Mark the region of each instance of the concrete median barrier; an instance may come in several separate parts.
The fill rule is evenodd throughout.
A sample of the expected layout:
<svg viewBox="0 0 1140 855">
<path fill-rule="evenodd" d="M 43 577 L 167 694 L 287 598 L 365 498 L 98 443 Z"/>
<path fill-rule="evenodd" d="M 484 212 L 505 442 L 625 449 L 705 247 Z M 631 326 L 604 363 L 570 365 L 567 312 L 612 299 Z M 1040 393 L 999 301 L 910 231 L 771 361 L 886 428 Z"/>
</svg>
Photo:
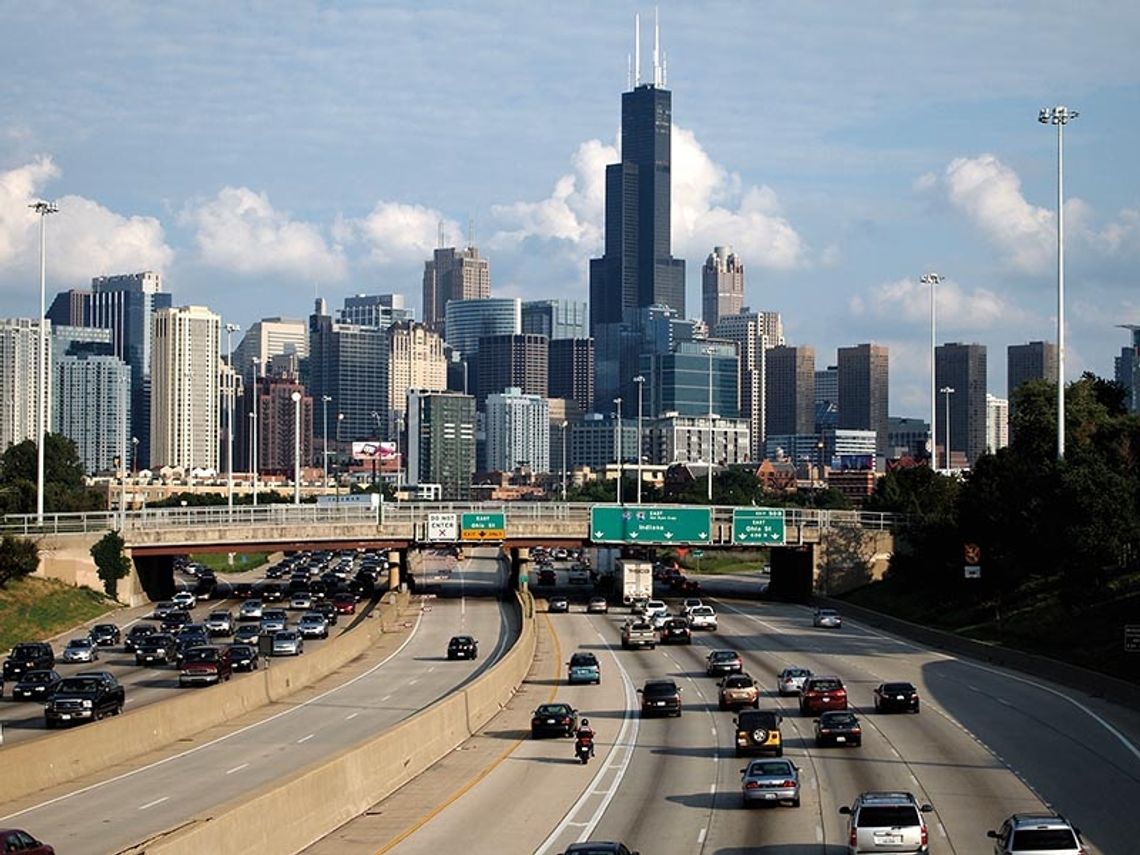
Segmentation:
<svg viewBox="0 0 1140 855">
<path fill-rule="evenodd" d="M 239 852 L 243 851 L 289 853 L 299 851 L 388 796 L 449 753 L 480 728 L 485 726 L 520 686 L 534 658 L 536 636 L 531 601 L 525 592 L 520 599 L 522 626 L 518 640 L 500 661 L 468 686 L 362 744 L 298 772 L 285 781 L 266 786 L 238 805 L 198 816 L 176 830 L 143 843 L 126 852 L 151 855 L 198 855 L 204 852 Z"/>
<path fill-rule="evenodd" d="M 408 605 L 408 595 L 391 592 L 374 609 L 375 618 L 365 618 L 361 625 L 346 633 L 331 637 L 327 643 L 295 659 L 273 659 L 271 666 L 223 684 L 198 690 L 188 689 L 167 700 L 150 704 L 119 716 L 0 749 L 0 763 L 5 770 L 19 770 L 19 774 L 0 774 L 0 805 L 134 759 L 286 697 L 324 677 L 361 655 L 383 634 L 396 628 L 400 610 Z"/>
</svg>

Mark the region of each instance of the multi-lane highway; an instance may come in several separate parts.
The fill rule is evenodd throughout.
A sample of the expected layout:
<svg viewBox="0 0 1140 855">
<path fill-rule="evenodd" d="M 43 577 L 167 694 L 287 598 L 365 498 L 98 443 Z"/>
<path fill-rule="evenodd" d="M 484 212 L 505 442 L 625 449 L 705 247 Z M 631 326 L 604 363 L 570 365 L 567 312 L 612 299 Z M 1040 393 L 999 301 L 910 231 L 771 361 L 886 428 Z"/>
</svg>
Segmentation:
<svg viewBox="0 0 1140 855">
<path fill-rule="evenodd" d="M 58 851 L 78 855 L 114 852 L 178 826 L 199 813 L 229 803 L 274 780 L 279 779 L 376 734 L 460 686 L 499 657 L 518 634 L 512 609 L 494 597 L 468 598 L 462 592 L 478 594 L 502 588 L 501 563 L 494 557 L 474 557 L 445 574 L 434 571 L 442 594 L 461 594 L 430 599 L 410 621 L 397 648 L 363 673 L 342 674 L 334 686 L 299 700 L 273 705 L 254 721 L 204 736 L 187 749 L 139 767 L 122 770 L 106 779 L 56 794 L 49 800 L 0 818 L 0 825 L 16 824 L 51 842 Z M 446 661 L 447 638 L 460 632 L 474 635 L 480 640 L 480 657 L 473 661 Z"/>
</svg>

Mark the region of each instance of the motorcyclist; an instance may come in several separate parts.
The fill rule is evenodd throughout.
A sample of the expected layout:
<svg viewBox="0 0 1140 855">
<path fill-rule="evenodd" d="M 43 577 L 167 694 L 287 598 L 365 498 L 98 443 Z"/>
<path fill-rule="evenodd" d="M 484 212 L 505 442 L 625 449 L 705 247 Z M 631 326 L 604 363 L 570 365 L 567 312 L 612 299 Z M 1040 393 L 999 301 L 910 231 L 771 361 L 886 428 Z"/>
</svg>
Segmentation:
<svg viewBox="0 0 1140 855">
<path fill-rule="evenodd" d="M 590 726 L 589 719 L 583 718 L 576 732 L 576 745 L 585 744 L 589 746 L 590 752 L 590 756 L 593 757 L 595 752 L 594 743 L 595 732 Z"/>
</svg>

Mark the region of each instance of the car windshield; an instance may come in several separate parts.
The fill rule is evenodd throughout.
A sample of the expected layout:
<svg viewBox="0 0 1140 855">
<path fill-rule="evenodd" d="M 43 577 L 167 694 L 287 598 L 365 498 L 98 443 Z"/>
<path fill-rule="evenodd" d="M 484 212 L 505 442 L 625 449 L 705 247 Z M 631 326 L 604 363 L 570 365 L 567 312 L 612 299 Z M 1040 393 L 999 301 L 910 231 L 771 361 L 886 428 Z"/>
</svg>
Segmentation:
<svg viewBox="0 0 1140 855">
<path fill-rule="evenodd" d="M 804 678 L 810 676 L 811 674 L 810 670 L 799 668 L 786 669 L 784 673 L 785 678 Z"/>
<path fill-rule="evenodd" d="M 594 654 L 586 654 L 575 654 L 572 656 L 570 664 L 577 667 L 592 666 L 598 664 Z"/>
<path fill-rule="evenodd" d="M 677 688 L 675 684 L 671 682 L 665 682 L 663 683 L 647 683 L 643 690 L 643 695 L 651 697 L 658 697 L 669 696 L 677 694 Z"/>
<path fill-rule="evenodd" d="M 53 676 L 52 672 L 44 671 L 31 671 L 24 676 L 21 682 L 28 684 L 37 684 L 49 682 Z"/>
<path fill-rule="evenodd" d="M 909 683 L 888 683 L 883 685 L 883 691 L 887 693 L 910 693 L 915 691 L 914 686 Z"/>
<path fill-rule="evenodd" d="M 100 685 L 100 681 L 92 678 L 73 678 L 75 677 L 62 680 L 59 687 L 59 693 L 75 692 L 80 693 L 89 693 L 97 691 Z"/>
<path fill-rule="evenodd" d="M 692 609 L 692 613 L 695 615 L 707 616 L 713 614 L 713 609 L 708 606 L 698 606 Z"/>
<path fill-rule="evenodd" d="M 837 612 L 832 609 L 819 609 L 817 613 L 820 617 L 831 616 L 836 616 Z"/>
<path fill-rule="evenodd" d="M 1078 849 L 1072 830 L 1065 828 L 1054 828 L 1052 829 L 1030 829 L 1018 830 L 1014 832 L 1011 848 L 1012 852 L 1061 851 Z"/>
<path fill-rule="evenodd" d="M 548 704 L 539 706 L 536 712 L 540 715 L 556 716 L 559 715 L 569 715 L 571 708 L 564 704 Z"/>
<path fill-rule="evenodd" d="M 218 660 L 219 656 L 218 651 L 211 649 L 191 649 L 186 652 L 184 659 L 185 662 L 213 662 Z"/>
<path fill-rule="evenodd" d="M 879 805 L 877 806 L 865 806 L 858 812 L 857 826 L 862 828 L 871 827 L 908 827 L 920 825 L 917 809 L 912 806 L 906 805 Z"/>
<path fill-rule="evenodd" d="M 68 643 L 68 647 L 75 648 L 87 648 L 91 646 L 91 641 L 88 639 L 73 639 Z"/>
<path fill-rule="evenodd" d="M 230 647 L 234 656 L 249 656 L 254 652 L 254 648 L 247 645 L 234 645 Z"/>
<path fill-rule="evenodd" d="M 762 762 L 754 762 L 748 768 L 747 775 L 752 776 L 788 776 L 792 774 L 791 764 L 781 761 L 764 761 Z"/>
<path fill-rule="evenodd" d="M 841 682 L 837 679 L 813 679 L 808 683 L 808 688 L 813 691 L 821 691 L 826 692 L 831 691 L 835 691 L 841 688 Z"/>
<path fill-rule="evenodd" d="M 853 725 L 857 723 L 856 715 L 846 712 L 830 712 L 821 716 L 820 721 L 821 726 L 830 727 L 839 727 Z"/>
<path fill-rule="evenodd" d="M 724 685 L 728 688 L 747 688 L 752 686 L 752 679 L 749 677 L 740 675 L 726 678 Z"/>
<path fill-rule="evenodd" d="M 715 651 L 710 654 L 710 660 L 715 662 L 732 661 L 738 658 L 737 654 L 733 651 Z"/>
</svg>

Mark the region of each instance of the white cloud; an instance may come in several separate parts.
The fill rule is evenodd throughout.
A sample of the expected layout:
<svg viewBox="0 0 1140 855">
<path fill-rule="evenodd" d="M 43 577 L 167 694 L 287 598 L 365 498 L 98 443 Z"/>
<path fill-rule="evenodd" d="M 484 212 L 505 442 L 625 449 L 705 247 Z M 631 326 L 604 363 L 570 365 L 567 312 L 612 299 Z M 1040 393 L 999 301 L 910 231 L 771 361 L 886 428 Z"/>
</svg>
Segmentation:
<svg viewBox="0 0 1140 855">
<path fill-rule="evenodd" d="M 258 193 L 248 188 L 226 186 L 213 199 L 189 203 L 179 218 L 180 222 L 196 228 L 195 238 L 202 261 L 209 265 L 245 274 L 282 274 L 308 279 L 341 280 L 348 270 L 340 247 L 328 245 L 320 230 L 312 224 L 291 220 L 288 215 L 275 209 L 264 193 Z"/>
<path fill-rule="evenodd" d="M 1033 316 L 992 290 L 980 286 L 969 291 L 955 281 L 943 279 L 936 289 L 938 328 L 975 331 L 1004 327 L 1024 321 L 1034 321 Z M 900 279 L 873 287 L 864 295 L 855 295 L 848 300 L 850 313 L 855 316 L 918 325 L 929 321 L 930 307 L 930 287 L 912 279 Z"/>
</svg>

